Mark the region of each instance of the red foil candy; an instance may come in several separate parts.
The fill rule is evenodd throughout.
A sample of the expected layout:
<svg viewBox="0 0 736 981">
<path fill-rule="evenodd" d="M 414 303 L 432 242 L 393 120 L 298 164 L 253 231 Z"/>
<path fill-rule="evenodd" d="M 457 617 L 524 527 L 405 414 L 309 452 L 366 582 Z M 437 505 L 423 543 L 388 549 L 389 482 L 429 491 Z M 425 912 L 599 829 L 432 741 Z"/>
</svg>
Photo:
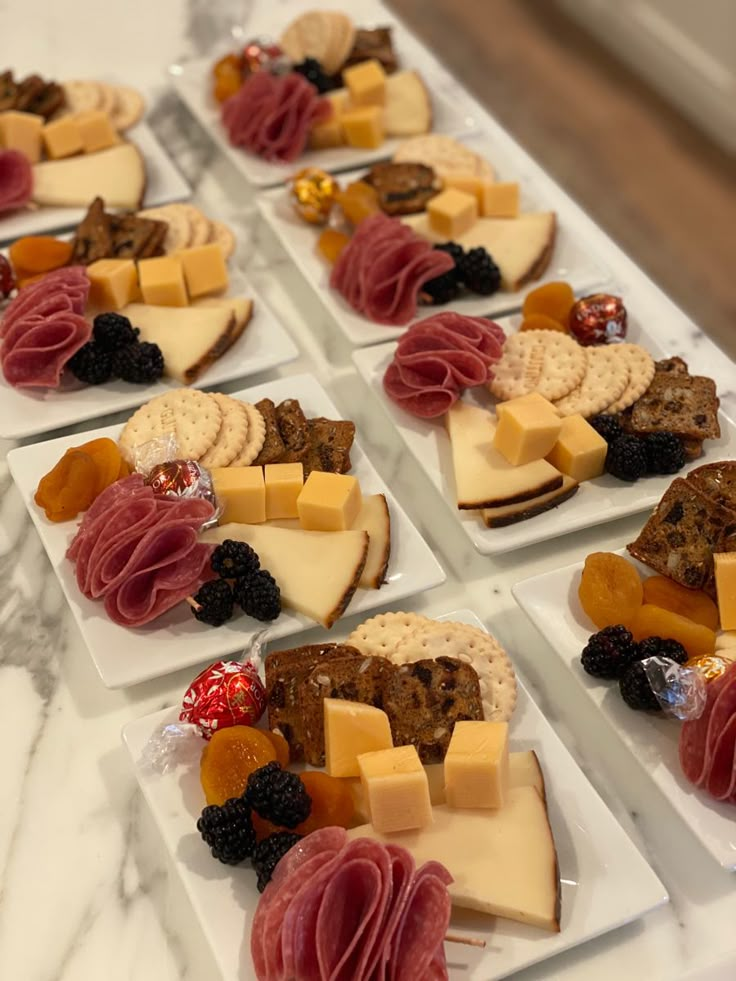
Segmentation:
<svg viewBox="0 0 736 981">
<path fill-rule="evenodd" d="M 182 459 L 157 464 L 149 471 L 145 482 L 151 486 L 155 494 L 160 496 L 198 498 L 206 499 L 217 509 L 217 503 L 210 473 L 196 462 Z"/>
<path fill-rule="evenodd" d="M 241 53 L 241 61 L 244 77 L 261 70 L 269 71 L 275 74 L 280 74 L 287 68 L 287 58 L 279 45 L 268 43 L 256 39 L 246 44 Z"/>
<path fill-rule="evenodd" d="M 623 341 L 627 332 L 627 312 L 620 297 L 602 293 L 597 293 L 580 299 L 572 307 L 569 318 L 569 328 L 572 335 L 582 346 L 597 345 Z"/>
<path fill-rule="evenodd" d="M 266 706 L 266 691 L 252 662 L 218 661 L 207 668 L 196 677 L 185 694 L 179 720 L 196 725 L 205 739 L 210 739 L 215 731 L 237 725 L 254 725 L 261 718 Z"/>
</svg>

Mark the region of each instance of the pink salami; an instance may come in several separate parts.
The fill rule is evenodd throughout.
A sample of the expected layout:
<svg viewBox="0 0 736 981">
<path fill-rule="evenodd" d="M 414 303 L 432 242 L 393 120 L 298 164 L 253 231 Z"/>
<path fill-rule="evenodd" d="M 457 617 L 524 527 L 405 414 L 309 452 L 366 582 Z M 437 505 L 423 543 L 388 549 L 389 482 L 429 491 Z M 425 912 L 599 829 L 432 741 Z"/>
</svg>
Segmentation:
<svg viewBox="0 0 736 981">
<path fill-rule="evenodd" d="M 459 397 L 459 393 L 454 386 L 448 387 L 434 385 L 429 379 L 424 388 L 420 389 L 409 386 L 402 380 L 398 367 L 395 363 L 391 363 L 384 374 L 383 387 L 389 397 L 405 410 L 418 417 L 430 419 L 440 417 L 446 413 Z"/>
<path fill-rule="evenodd" d="M 30 161 L 23 153 L 12 149 L 0 150 L 0 213 L 12 211 L 22 207 L 31 200 L 33 187 L 33 173 Z"/>
<path fill-rule="evenodd" d="M 732 664 L 722 676 L 708 684 L 705 709 L 699 718 L 683 724 L 680 735 L 679 752 L 681 767 L 686 778 L 718 800 L 736 802 L 736 664 Z"/>
</svg>

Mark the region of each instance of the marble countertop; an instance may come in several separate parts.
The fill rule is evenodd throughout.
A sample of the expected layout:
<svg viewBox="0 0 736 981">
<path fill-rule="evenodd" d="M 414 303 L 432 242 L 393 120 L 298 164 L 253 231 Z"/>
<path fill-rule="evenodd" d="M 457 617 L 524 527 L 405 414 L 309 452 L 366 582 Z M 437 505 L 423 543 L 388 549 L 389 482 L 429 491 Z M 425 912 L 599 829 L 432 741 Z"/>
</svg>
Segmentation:
<svg viewBox="0 0 736 981">
<path fill-rule="evenodd" d="M 44 0 L 0 0 L 0 37 L 13 37 L 12 67 L 63 77 L 101 76 L 136 83 L 149 94 L 152 126 L 192 185 L 195 202 L 237 227 L 240 262 L 299 344 L 303 355 L 282 374 L 312 371 L 356 424 L 366 451 L 442 561 L 448 577 L 444 586 L 401 605 L 433 614 L 471 606 L 523 667 L 536 699 L 603 798 L 665 884 L 672 902 L 644 918 L 517 976 L 525 980 L 559 978 L 579 981 L 633 978 L 720 981 L 736 976 L 734 878 L 714 863 L 632 759 L 616 742 L 609 743 L 591 705 L 570 685 L 564 668 L 514 604 L 510 590 L 515 581 L 582 558 L 589 550 L 620 547 L 642 524 L 635 516 L 492 560 L 475 552 L 386 421 L 352 366 L 349 349 L 315 296 L 257 217 L 253 194 L 183 110 L 167 86 L 166 67 L 177 60 L 226 48 L 233 24 L 244 34 L 260 33 L 312 4 L 285 0 L 210 3 L 205 0 L 133 0 L 116 7 L 86 0 L 50 5 Z M 4 461 L 13 443 L 0 441 L 0 710 L 5 735 L 0 748 L 0 978 L 9 981 L 167 981 L 218 978 L 217 968 L 143 801 L 120 740 L 120 728 L 129 720 L 178 702 L 193 673 L 187 670 L 125 691 L 109 691 L 101 686 Z M 481 123 L 485 151 L 509 161 L 520 180 L 531 182 L 611 273 L 611 279 L 663 347 L 716 379 L 725 411 L 734 417 L 733 365 L 590 220 L 507 135 L 432 59 L 420 66 L 426 77 Z M 351 3 L 351 14 L 362 23 L 385 20 L 385 10 L 372 0 Z"/>
</svg>

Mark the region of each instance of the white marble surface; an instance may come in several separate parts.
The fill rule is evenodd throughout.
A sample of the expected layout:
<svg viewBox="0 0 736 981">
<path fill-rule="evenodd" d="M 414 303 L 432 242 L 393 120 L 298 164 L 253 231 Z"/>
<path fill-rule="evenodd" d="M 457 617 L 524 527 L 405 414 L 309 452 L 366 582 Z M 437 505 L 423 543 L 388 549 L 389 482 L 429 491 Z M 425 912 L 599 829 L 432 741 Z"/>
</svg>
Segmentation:
<svg viewBox="0 0 736 981">
<path fill-rule="evenodd" d="M 253 196 L 166 91 L 166 66 L 179 58 L 226 48 L 230 25 L 281 23 L 303 3 L 131 0 L 118 6 L 95 0 L 0 0 L 3 64 L 60 76 L 101 75 L 140 85 L 151 95 L 153 125 L 193 185 L 195 201 L 239 228 L 239 257 L 300 345 L 304 355 L 284 373 L 313 370 L 357 425 L 365 448 L 443 561 L 449 577 L 446 585 L 405 605 L 437 614 L 463 605 L 474 608 L 512 653 L 533 684 L 535 696 L 591 780 L 668 887 L 672 903 L 640 921 L 519 975 L 523 980 L 561 978 L 578 981 L 619 979 L 725 981 L 736 976 L 735 879 L 715 865 L 634 763 L 609 737 L 591 706 L 569 685 L 563 666 L 525 620 L 511 598 L 510 585 L 527 576 L 580 558 L 593 548 L 617 547 L 630 538 L 642 521 L 634 517 L 493 560 L 475 553 L 434 491 L 428 487 L 350 365 L 349 350 L 318 301 L 254 215 Z M 120 729 L 127 720 L 177 702 L 192 675 L 188 671 L 122 692 L 106 691 L 99 682 L 3 461 L 0 465 L 0 714 L 4 736 L 0 748 L 0 978 L 4 981 L 167 981 L 217 978 L 218 974 L 190 907 L 182 895 L 120 745 Z M 735 414 L 734 366 L 710 343 L 437 65 L 427 63 L 424 72 L 481 121 L 488 142 L 522 179 L 533 183 L 611 271 L 613 280 L 665 347 L 717 379 L 727 413 Z M 349 8 L 361 22 L 386 20 L 378 4 L 362 0 Z M 2 459 L 12 444 L 0 443 Z"/>
</svg>

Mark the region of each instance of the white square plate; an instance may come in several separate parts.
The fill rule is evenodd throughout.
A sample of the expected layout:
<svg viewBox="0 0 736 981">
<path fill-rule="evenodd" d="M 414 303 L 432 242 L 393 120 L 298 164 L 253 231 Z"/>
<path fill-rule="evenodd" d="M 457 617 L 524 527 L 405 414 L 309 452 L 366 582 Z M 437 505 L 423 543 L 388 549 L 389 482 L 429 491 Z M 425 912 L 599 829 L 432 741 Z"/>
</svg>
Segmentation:
<svg viewBox="0 0 736 981">
<path fill-rule="evenodd" d="M 257 202 L 261 215 L 274 232 L 284 248 L 335 320 L 341 332 L 355 346 L 366 346 L 385 342 L 403 334 L 409 325 L 395 327 L 372 322 L 354 311 L 337 291 L 329 286 L 330 267 L 316 249 L 319 229 L 301 220 L 292 208 L 287 189 L 275 188 L 260 195 Z M 559 224 L 550 264 L 544 275 L 526 288 L 514 293 L 500 291 L 488 297 L 465 294 L 453 302 L 439 306 L 419 306 L 417 319 L 422 319 L 435 313 L 450 310 L 469 316 L 494 316 L 520 309 L 525 292 L 548 281 L 564 280 L 570 283 L 578 294 L 607 278 L 607 273 L 563 226 Z M 523 211 L 547 210 L 537 201 L 523 201 Z M 366 171 L 358 170 L 340 176 L 344 182 L 358 179 Z M 494 163 L 493 154 L 488 150 L 485 154 Z M 483 147 L 473 146 L 476 151 L 483 153 Z"/>
<path fill-rule="evenodd" d="M 0 374 L 0 436 L 11 439 L 30 436 L 139 406 L 153 397 L 182 386 L 177 380 L 165 378 L 150 386 L 134 385 L 116 379 L 103 385 L 64 389 L 17 389 L 10 386 Z M 241 273 L 231 270 L 229 295 L 241 295 L 253 299 L 253 314 L 250 322 L 241 336 L 225 354 L 209 367 L 192 388 L 214 388 L 226 382 L 258 373 L 295 360 L 298 355 L 298 349 L 285 329 L 273 315 L 265 301 L 249 284 Z"/>
<path fill-rule="evenodd" d="M 562 931 L 556 935 L 518 923 L 461 910 L 453 914 L 452 927 L 487 940 L 484 951 L 451 943 L 446 950 L 451 981 L 484 981 L 504 977 L 636 919 L 668 901 L 667 892 L 574 761 L 521 683 L 517 707 L 511 725 L 511 745 L 514 750 L 534 749 L 539 756 L 545 776 L 551 822 L 556 841 L 562 885 Z M 161 776 L 143 765 L 140 758 L 149 737 L 163 724 L 177 720 L 179 709 L 169 708 L 125 725 L 122 736 L 133 761 L 136 775 L 226 981 L 249 981 L 255 977 L 249 955 L 249 924 L 258 901 L 254 873 L 247 867 L 230 869 L 215 862 L 196 831 L 196 821 L 204 804 L 199 778 L 199 764 L 182 765 Z M 462 609 L 438 618 L 464 622 L 485 629 L 475 614 Z"/>
<path fill-rule="evenodd" d="M 126 138 L 137 145 L 144 157 L 146 169 L 146 187 L 143 207 L 150 207 L 188 198 L 191 193 L 190 188 L 145 121 L 140 123 L 126 133 Z M 10 242 L 22 236 L 44 234 L 79 224 L 86 213 L 86 208 L 64 208 L 40 207 L 34 210 L 26 209 L 0 217 L 0 242 Z"/>
<path fill-rule="evenodd" d="M 736 812 L 733 805 L 714 801 L 687 781 L 681 771 L 678 756 L 679 723 L 673 719 L 630 709 L 619 695 L 617 683 L 591 677 L 581 668 L 580 655 L 588 639 L 596 630 L 582 609 L 577 594 L 583 563 L 576 563 L 517 583 L 511 590 L 516 601 L 538 630 L 568 667 L 573 678 L 597 707 L 616 735 L 655 783 L 697 838 L 724 869 L 736 871 Z M 644 576 L 653 574 L 652 570 L 639 563 L 623 549 L 619 552 L 634 564 Z"/>
<path fill-rule="evenodd" d="M 606 474 L 592 481 L 583 482 L 572 499 L 551 510 L 519 523 L 499 528 L 486 528 L 478 512 L 457 510 L 456 505 L 450 442 L 443 421 L 419 419 L 404 411 L 385 394 L 382 384 L 384 372 L 393 357 L 395 342 L 361 349 L 353 352 L 353 360 L 370 389 L 382 405 L 406 445 L 446 503 L 477 550 L 484 554 L 501 554 L 651 508 L 657 503 L 671 482 L 672 476 L 650 477 L 628 484 Z M 686 465 L 682 474 L 710 460 L 736 458 L 736 425 L 720 412 L 721 439 L 705 441 L 703 457 Z M 646 337 L 634 318 L 630 314 L 628 340 L 642 344 L 656 359 L 664 356 L 656 344 Z M 465 391 L 462 399 L 487 407 L 493 406 L 493 400 L 483 387 Z M 518 316 L 497 321 L 508 332 L 516 331 L 521 320 Z"/>
<path fill-rule="evenodd" d="M 8 454 L 8 465 L 37 530 L 103 683 L 109 688 L 125 687 L 206 661 L 213 661 L 242 649 L 262 625 L 241 616 L 216 629 L 197 622 L 183 603 L 151 624 L 137 629 L 126 629 L 106 618 L 103 605 L 87 599 L 78 591 L 72 563 L 65 559 L 65 552 L 76 530 L 77 522 L 53 524 L 32 500 L 40 478 L 55 464 L 67 448 L 97 437 L 117 438 L 123 426 L 117 425 L 18 448 Z M 358 589 L 346 615 L 367 611 L 439 585 L 447 578 L 437 559 L 379 476 L 356 440 L 351 451 L 352 474 L 357 477 L 365 494 L 385 493 L 391 514 L 391 555 L 387 582 L 378 590 Z M 234 393 L 234 397 L 253 402 L 268 397 L 277 403 L 288 398 L 298 399 L 307 415 L 340 419 L 339 412 L 315 378 L 307 374 L 283 378 Z M 282 638 L 315 625 L 303 615 L 285 611 L 269 629 L 269 638 Z"/>
</svg>

